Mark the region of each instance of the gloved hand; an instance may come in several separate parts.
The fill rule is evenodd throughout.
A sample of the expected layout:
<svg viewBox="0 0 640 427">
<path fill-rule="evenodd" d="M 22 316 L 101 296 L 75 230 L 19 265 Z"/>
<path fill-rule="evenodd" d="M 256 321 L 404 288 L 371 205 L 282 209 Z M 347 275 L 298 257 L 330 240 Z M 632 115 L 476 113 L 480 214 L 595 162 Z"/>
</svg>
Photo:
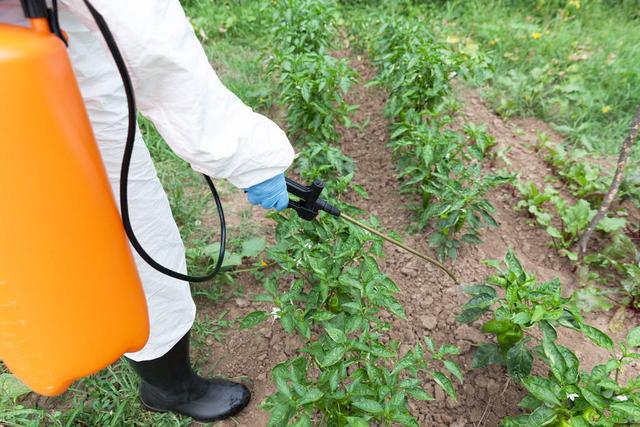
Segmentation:
<svg viewBox="0 0 640 427">
<path fill-rule="evenodd" d="M 247 194 L 249 202 L 254 205 L 261 205 L 263 208 L 268 209 L 274 208 L 279 211 L 285 209 L 288 205 L 288 194 L 284 174 L 281 173 L 265 181 L 250 187 L 245 190 Z"/>
</svg>

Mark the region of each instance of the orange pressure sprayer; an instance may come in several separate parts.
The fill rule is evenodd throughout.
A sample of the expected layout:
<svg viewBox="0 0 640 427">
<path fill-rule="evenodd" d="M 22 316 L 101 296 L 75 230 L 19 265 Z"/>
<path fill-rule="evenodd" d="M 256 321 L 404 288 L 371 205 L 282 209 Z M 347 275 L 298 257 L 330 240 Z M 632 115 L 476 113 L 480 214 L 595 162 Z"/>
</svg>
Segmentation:
<svg viewBox="0 0 640 427">
<path fill-rule="evenodd" d="M 0 358 L 9 369 L 31 389 L 43 395 L 54 395 L 63 392 L 75 380 L 104 368 L 125 353 L 139 350 L 146 343 L 149 328 L 146 305 L 141 285 L 73 71 L 63 41 L 51 31 L 56 22 L 43 0 L 21 1 L 32 28 L 0 24 Z"/>
</svg>

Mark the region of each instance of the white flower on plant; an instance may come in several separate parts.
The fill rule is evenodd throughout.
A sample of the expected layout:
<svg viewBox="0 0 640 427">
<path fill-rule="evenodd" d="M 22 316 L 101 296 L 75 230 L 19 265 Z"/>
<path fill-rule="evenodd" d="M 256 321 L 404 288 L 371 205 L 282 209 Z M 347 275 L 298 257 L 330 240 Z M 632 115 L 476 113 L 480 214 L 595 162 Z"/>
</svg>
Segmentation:
<svg viewBox="0 0 640 427">
<path fill-rule="evenodd" d="M 622 402 L 624 402 L 628 400 L 628 397 L 625 395 L 617 395 L 619 396 L 615 396 L 615 400 Z"/>
<path fill-rule="evenodd" d="M 276 307 L 273 307 L 271 312 L 270 315 L 275 319 L 279 319 L 280 317 L 279 312 L 281 311 L 280 308 Z"/>
<path fill-rule="evenodd" d="M 296 259 L 296 268 L 299 268 L 301 266 L 302 262 L 299 258 L 297 261 Z"/>
<path fill-rule="evenodd" d="M 313 246 L 311 242 L 308 242 L 304 244 L 304 247 L 307 249 L 311 249 Z"/>
<path fill-rule="evenodd" d="M 569 393 L 568 395 L 567 393 L 567 397 L 571 402 L 575 401 L 575 399 L 579 397 L 579 394 L 575 393 Z"/>
</svg>

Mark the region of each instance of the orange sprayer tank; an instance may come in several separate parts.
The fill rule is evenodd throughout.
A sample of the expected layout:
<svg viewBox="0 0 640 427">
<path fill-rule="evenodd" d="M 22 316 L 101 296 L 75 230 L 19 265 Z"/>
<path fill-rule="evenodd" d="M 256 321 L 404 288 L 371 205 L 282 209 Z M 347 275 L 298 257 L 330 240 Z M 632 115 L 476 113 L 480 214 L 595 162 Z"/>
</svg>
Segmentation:
<svg viewBox="0 0 640 427">
<path fill-rule="evenodd" d="M 13 373 L 35 392 L 45 395 L 62 393 L 75 380 L 104 368 L 127 352 L 136 351 L 143 347 L 148 337 L 148 318 L 144 295 L 89 121 L 64 44 L 48 30 L 45 20 L 32 20 L 32 29 L 0 24 L 0 358 Z"/>
</svg>

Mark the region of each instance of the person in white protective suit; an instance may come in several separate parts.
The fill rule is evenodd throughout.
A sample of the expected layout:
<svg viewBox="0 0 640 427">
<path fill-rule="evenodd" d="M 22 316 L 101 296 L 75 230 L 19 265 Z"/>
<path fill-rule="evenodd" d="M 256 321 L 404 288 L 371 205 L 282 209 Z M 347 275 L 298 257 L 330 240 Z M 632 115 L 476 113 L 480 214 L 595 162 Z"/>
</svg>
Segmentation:
<svg viewBox="0 0 640 427">
<path fill-rule="evenodd" d="M 171 148 L 197 171 L 218 178 L 225 178 L 238 188 L 247 190 L 249 201 L 267 208 L 285 209 L 288 199 L 283 173 L 293 161 L 293 150 L 284 132 L 269 119 L 253 111 L 223 85 L 212 68 L 178 0 L 91 0 L 92 4 L 108 23 L 127 64 L 136 94 L 139 112 L 151 120 Z M 150 322 L 150 337 L 144 348 L 138 352 L 125 355 L 141 378 L 140 397 L 146 407 L 153 410 L 177 412 L 201 421 L 212 421 L 228 417 L 238 412 L 248 404 L 250 393 L 243 385 L 220 379 L 207 380 L 192 372 L 189 360 L 189 333 L 195 317 L 195 307 L 188 284 L 166 276 L 150 267 L 134 252 L 135 259 L 146 296 Z M 69 39 L 69 52 L 114 194 L 118 198 L 120 168 L 127 131 L 127 105 L 122 83 L 116 67 L 90 14 L 82 0 L 60 0 L 60 22 Z M 131 167 L 129 189 L 129 202 L 133 226 L 143 246 L 159 263 L 186 274 L 184 247 L 149 153 L 138 129 Z M 0 0 L 0 22 L 25 23 L 19 0 Z"/>
</svg>

